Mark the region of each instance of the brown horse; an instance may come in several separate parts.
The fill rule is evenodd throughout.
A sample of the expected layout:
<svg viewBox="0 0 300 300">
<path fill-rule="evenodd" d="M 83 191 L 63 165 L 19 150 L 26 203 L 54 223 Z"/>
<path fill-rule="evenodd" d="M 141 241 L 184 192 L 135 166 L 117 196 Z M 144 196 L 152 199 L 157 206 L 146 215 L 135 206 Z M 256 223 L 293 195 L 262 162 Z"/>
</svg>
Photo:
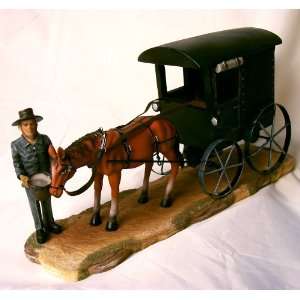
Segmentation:
<svg viewBox="0 0 300 300">
<path fill-rule="evenodd" d="M 58 148 L 56 161 L 52 165 L 52 179 L 50 192 L 53 196 L 58 197 L 62 195 L 66 181 L 70 179 L 75 173 L 77 169 L 83 166 L 95 167 L 95 173 L 93 178 L 94 184 L 94 202 L 93 215 L 90 222 L 91 225 L 97 225 L 101 224 L 100 205 L 101 192 L 103 180 L 103 176 L 107 174 L 111 190 L 111 205 L 109 215 L 109 220 L 106 226 L 107 230 L 112 231 L 118 229 L 117 213 L 118 215 L 118 202 L 119 186 L 121 178 L 121 170 L 137 167 L 145 163 L 145 170 L 142 191 L 137 202 L 144 203 L 148 202 L 148 193 L 149 179 L 153 164 L 153 155 L 157 152 L 161 153 L 171 162 L 171 170 L 163 199 L 160 204 L 163 207 L 168 207 L 172 204 L 170 194 L 173 188 L 178 171 L 180 154 L 176 137 L 176 130 L 172 124 L 168 121 L 160 118 L 138 117 L 127 125 L 103 132 L 96 132 L 88 134 L 73 143 L 67 149 Z M 103 155 L 100 160 L 96 159 L 101 144 L 104 149 Z"/>
</svg>

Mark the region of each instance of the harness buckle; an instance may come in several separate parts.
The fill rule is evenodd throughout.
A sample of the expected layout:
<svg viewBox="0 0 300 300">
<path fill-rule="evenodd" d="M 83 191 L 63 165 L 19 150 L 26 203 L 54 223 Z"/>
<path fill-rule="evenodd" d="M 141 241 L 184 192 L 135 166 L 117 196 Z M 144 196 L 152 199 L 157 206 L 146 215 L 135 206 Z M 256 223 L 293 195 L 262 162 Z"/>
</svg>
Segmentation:
<svg viewBox="0 0 300 300">
<path fill-rule="evenodd" d="M 100 150 L 104 150 L 105 153 L 106 151 L 106 146 L 107 140 L 105 132 L 102 136 L 101 142 L 100 145 Z"/>
</svg>

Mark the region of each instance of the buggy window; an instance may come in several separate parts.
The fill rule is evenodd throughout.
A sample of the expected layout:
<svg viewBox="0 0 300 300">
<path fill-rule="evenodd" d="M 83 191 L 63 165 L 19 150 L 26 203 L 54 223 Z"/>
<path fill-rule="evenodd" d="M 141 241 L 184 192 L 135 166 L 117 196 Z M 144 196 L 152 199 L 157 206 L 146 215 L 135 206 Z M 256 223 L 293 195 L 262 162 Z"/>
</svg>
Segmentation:
<svg viewBox="0 0 300 300">
<path fill-rule="evenodd" d="M 216 91 L 218 102 L 221 103 L 237 98 L 239 93 L 239 67 L 245 63 L 243 57 L 237 57 L 232 59 L 222 62 L 217 65 L 215 69 L 216 75 Z"/>
<path fill-rule="evenodd" d="M 168 92 L 179 88 L 184 86 L 183 79 L 182 69 L 181 67 L 171 66 L 165 66 L 166 74 L 167 86 L 167 90 Z"/>
<path fill-rule="evenodd" d="M 219 103 L 223 103 L 229 100 L 232 100 L 238 97 L 239 91 L 239 70 L 240 69 L 236 68 L 217 74 L 216 75 L 216 87 L 217 99 Z"/>
<path fill-rule="evenodd" d="M 203 78 L 199 70 L 188 68 L 180 68 L 172 66 L 166 66 L 167 92 L 167 98 L 176 101 L 181 101 L 191 102 L 192 106 L 204 109 L 206 108 L 206 104 L 204 100 L 204 87 Z"/>
<path fill-rule="evenodd" d="M 185 70 L 184 68 L 184 78 L 185 90 L 187 98 L 187 100 L 195 100 L 195 101 L 199 100 L 203 100 L 204 96 L 204 86 L 203 79 L 199 70 L 186 68 Z"/>
</svg>

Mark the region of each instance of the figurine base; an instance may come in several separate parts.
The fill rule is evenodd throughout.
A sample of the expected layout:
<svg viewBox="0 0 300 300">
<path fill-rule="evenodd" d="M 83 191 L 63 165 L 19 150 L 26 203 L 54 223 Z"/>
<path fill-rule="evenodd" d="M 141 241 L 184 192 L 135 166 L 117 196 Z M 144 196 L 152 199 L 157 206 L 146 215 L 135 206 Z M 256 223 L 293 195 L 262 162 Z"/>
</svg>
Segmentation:
<svg viewBox="0 0 300 300">
<path fill-rule="evenodd" d="M 59 235 L 52 235 L 48 242 L 41 245 L 37 244 L 33 234 L 27 240 L 25 246 L 25 254 L 32 261 L 40 264 L 47 270 L 68 281 L 76 281 L 81 280 L 93 274 L 106 271 L 119 264 L 132 254 L 143 249 L 180 231 L 192 224 L 198 222 L 222 211 L 233 204 L 255 193 L 263 187 L 276 181 L 282 176 L 293 170 L 296 161 L 288 155 L 283 164 L 272 175 L 263 176 L 256 173 L 246 166 L 238 187 L 227 197 L 217 200 L 211 198 L 202 192 L 195 169 L 185 168 L 179 173 L 174 190 L 174 202 L 170 208 L 162 208 L 160 204 L 166 184 L 167 177 L 160 178 L 150 184 L 150 201 L 142 205 L 137 201 L 140 194 L 140 189 L 120 192 L 119 211 L 119 229 L 113 232 L 109 232 L 105 230 L 110 203 L 103 204 L 101 212 L 102 224 L 98 226 L 89 225 L 92 214 L 92 208 L 58 222 L 64 227 L 64 231 Z"/>
</svg>

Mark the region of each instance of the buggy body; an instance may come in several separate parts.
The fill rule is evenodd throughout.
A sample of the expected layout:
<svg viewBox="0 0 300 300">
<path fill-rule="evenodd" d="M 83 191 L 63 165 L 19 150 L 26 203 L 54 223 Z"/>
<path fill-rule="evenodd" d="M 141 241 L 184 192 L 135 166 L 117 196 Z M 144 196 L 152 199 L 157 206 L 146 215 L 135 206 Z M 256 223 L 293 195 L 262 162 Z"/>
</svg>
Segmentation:
<svg viewBox="0 0 300 300">
<path fill-rule="evenodd" d="M 229 193 L 237 183 L 243 168 L 244 156 L 251 167 L 260 173 L 268 174 L 275 170 L 282 162 L 287 152 L 290 143 L 291 127 L 288 115 L 284 107 L 274 103 L 274 62 L 275 46 L 282 43 L 281 38 L 272 32 L 262 29 L 249 27 L 228 30 L 211 33 L 176 41 L 151 48 L 141 53 L 137 60 L 141 62 L 154 64 L 155 68 L 158 96 L 154 109 L 173 123 L 177 130 L 180 143 L 184 145 L 188 164 L 195 166 L 200 164 L 200 178 L 205 179 L 206 174 L 212 174 L 208 161 L 216 160 L 212 165 L 220 165 L 215 169 L 223 174 L 229 186 L 220 192 L 216 191 L 208 192 L 214 196 L 223 196 Z M 237 166 L 237 174 L 233 181 L 223 172 L 227 162 L 230 166 L 228 155 L 223 162 L 217 153 L 231 146 L 231 152 L 237 151 L 238 161 L 231 166 Z M 174 66 L 182 68 L 183 80 L 182 85 L 175 89 L 168 90 L 165 66 Z M 267 166 L 261 166 L 261 156 L 256 166 L 255 157 L 257 148 L 253 147 L 254 143 L 258 144 L 259 156 L 268 149 Z M 274 126 L 276 109 L 281 116 L 283 120 L 276 131 Z M 281 138 L 282 144 L 274 139 L 283 133 L 286 135 Z M 276 147 L 275 152 L 280 154 L 275 160 L 272 145 Z M 240 143 L 245 144 L 241 150 Z"/>
</svg>

